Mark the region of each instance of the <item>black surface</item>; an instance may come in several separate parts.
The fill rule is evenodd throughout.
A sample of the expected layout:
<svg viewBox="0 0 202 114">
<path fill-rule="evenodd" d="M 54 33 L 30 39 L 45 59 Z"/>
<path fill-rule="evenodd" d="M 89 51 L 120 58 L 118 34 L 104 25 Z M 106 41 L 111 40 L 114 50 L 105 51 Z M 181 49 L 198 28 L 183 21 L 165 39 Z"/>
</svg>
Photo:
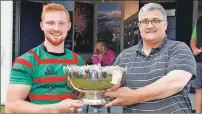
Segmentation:
<svg viewBox="0 0 202 114">
<path fill-rule="evenodd" d="M 26 0 L 22 0 L 21 9 L 21 13 L 20 30 L 20 55 L 21 55 L 33 48 L 41 44 L 44 40 L 44 35 L 40 27 L 41 17 L 42 8 L 43 4 L 41 3 L 31 2 Z"/>
<path fill-rule="evenodd" d="M 201 15 L 197 22 L 196 28 L 197 36 L 197 47 L 200 48 L 202 47 L 202 17 Z"/>
</svg>

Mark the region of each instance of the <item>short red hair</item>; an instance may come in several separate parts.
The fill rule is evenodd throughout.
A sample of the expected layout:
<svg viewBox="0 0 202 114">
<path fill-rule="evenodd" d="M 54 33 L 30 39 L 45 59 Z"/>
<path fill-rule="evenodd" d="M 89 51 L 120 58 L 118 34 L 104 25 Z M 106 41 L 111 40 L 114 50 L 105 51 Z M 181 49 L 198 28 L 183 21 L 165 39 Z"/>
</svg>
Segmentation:
<svg viewBox="0 0 202 114">
<path fill-rule="evenodd" d="M 42 22 L 43 21 L 45 13 L 52 12 L 61 11 L 65 11 L 67 14 L 69 20 L 70 18 L 70 17 L 69 13 L 65 7 L 61 4 L 52 3 L 50 4 L 45 5 L 44 4 L 43 9 L 41 17 Z"/>
</svg>

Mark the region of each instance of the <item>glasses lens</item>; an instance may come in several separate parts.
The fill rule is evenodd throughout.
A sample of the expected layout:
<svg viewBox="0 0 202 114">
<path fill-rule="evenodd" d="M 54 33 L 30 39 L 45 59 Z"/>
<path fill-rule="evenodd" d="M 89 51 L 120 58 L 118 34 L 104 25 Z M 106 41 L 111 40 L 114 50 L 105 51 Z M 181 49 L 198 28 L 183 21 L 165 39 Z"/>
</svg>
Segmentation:
<svg viewBox="0 0 202 114">
<path fill-rule="evenodd" d="M 158 19 L 155 19 L 151 20 L 143 20 L 138 22 L 143 25 L 148 25 L 150 21 L 151 23 L 152 24 L 158 24 L 162 21 L 165 21 L 163 20 Z"/>
<path fill-rule="evenodd" d="M 149 22 L 149 20 L 144 20 L 140 22 L 143 24 L 148 24 Z"/>
<path fill-rule="evenodd" d="M 154 19 L 156 20 L 152 20 L 150 21 L 154 24 L 160 23 L 162 21 L 160 20 Z"/>
</svg>

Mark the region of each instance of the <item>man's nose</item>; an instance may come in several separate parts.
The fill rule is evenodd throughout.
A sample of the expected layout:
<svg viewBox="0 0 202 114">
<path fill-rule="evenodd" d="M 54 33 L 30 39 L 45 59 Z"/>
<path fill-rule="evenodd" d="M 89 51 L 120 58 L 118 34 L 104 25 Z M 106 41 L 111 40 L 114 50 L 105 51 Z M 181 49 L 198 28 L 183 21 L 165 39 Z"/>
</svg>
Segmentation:
<svg viewBox="0 0 202 114">
<path fill-rule="evenodd" d="M 147 28 L 153 28 L 154 26 L 152 22 L 150 21 L 147 26 Z"/>
<path fill-rule="evenodd" d="M 55 24 L 53 28 L 55 31 L 58 31 L 60 27 L 59 28 L 59 24 Z"/>
</svg>

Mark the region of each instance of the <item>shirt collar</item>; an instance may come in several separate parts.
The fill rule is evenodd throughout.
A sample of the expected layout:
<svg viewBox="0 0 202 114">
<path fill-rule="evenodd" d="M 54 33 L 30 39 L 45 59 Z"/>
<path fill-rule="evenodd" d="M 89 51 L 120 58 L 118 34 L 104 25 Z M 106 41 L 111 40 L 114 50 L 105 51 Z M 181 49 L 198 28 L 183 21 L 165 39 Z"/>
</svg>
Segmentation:
<svg viewBox="0 0 202 114">
<path fill-rule="evenodd" d="M 166 36 L 158 47 L 154 48 L 152 48 L 152 50 L 156 50 L 161 49 L 168 39 L 167 38 L 167 34 Z M 142 52 L 143 44 L 143 40 L 142 39 L 138 42 L 137 46 L 137 50 L 136 51 L 138 52 Z"/>
<path fill-rule="evenodd" d="M 52 55 L 58 56 L 62 56 L 66 54 L 66 50 L 64 48 L 65 51 L 63 53 L 59 53 L 49 52 L 46 47 L 45 48 L 44 41 L 41 45 L 42 49 L 46 52 Z"/>
</svg>

